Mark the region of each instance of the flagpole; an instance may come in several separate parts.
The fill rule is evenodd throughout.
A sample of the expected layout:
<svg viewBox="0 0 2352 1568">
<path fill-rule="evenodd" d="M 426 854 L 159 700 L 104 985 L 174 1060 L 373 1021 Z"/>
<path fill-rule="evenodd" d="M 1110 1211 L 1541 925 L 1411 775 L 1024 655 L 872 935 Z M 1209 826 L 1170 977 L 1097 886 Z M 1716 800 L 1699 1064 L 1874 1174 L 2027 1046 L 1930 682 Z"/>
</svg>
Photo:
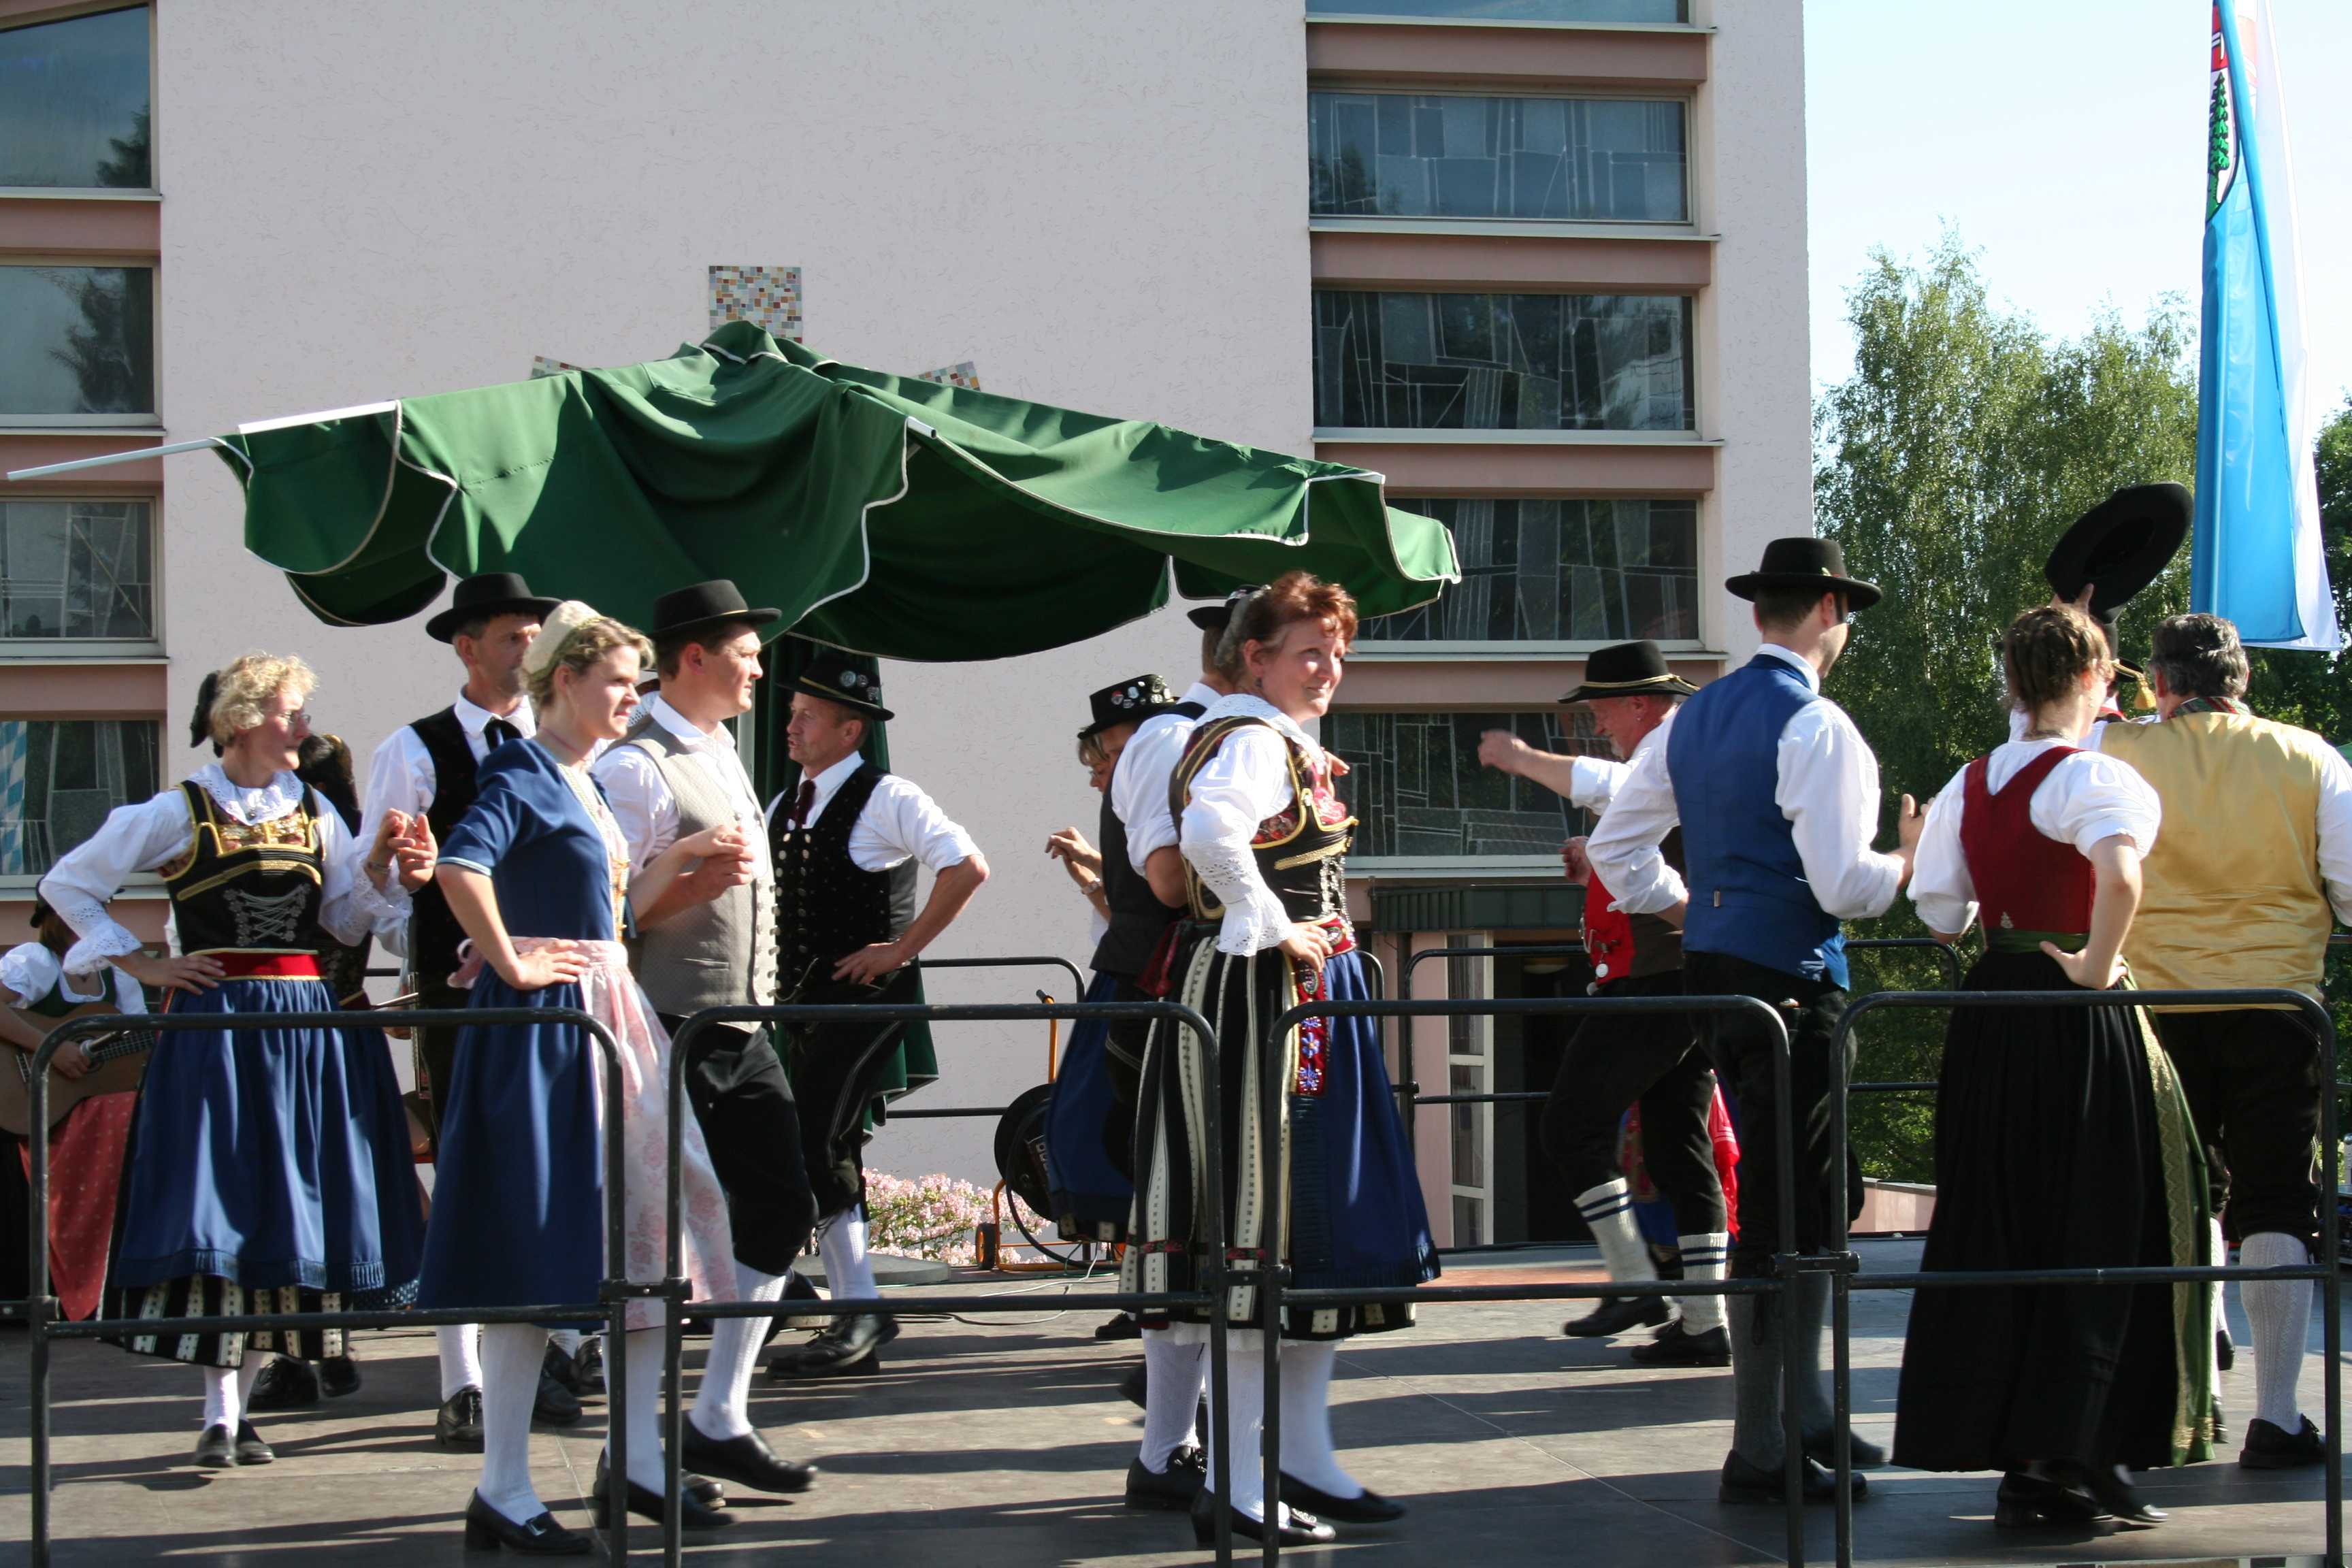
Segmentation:
<svg viewBox="0 0 2352 1568">
<path fill-rule="evenodd" d="M 231 444 L 217 437 L 206 437 L 13 470 L 5 475 L 9 481 L 21 481 L 215 447 L 233 453 L 250 468 L 250 463 L 244 453 Z"/>
</svg>

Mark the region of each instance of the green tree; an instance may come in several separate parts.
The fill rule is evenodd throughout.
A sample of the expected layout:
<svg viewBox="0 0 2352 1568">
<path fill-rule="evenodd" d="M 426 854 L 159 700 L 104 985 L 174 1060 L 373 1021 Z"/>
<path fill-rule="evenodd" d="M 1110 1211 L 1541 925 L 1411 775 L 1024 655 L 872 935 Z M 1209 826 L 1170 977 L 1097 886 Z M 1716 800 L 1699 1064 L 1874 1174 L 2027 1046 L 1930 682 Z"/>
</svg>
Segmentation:
<svg viewBox="0 0 2352 1568">
<path fill-rule="evenodd" d="M 2248 701 L 2256 712 L 2315 731 L 2339 743 L 2352 740 L 2352 665 L 2346 655 L 2322 655 L 2300 651 L 2255 649 L 2251 652 L 2252 672 Z M 2326 559 L 2340 625 L 2352 633 L 2352 397 L 2324 425 L 2316 441 L 2315 464 Z"/>
</svg>

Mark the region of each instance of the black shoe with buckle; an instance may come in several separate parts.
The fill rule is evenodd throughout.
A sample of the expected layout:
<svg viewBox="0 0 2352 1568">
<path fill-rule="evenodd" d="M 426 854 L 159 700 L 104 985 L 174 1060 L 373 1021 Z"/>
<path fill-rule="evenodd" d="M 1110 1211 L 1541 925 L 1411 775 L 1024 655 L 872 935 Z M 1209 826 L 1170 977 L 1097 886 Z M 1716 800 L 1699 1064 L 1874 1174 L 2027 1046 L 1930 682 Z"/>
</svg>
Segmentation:
<svg viewBox="0 0 2352 1568">
<path fill-rule="evenodd" d="M 572 1531 L 556 1522 L 551 1513 L 543 1510 L 529 1521 L 517 1523 L 489 1506 L 477 1491 L 470 1500 L 465 1517 L 465 1545 L 468 1551 L 496 1550 L 501 1547 L 521 1555 L 585 1555 L 593 1546 L 588 1534 Z"/>
<path fill-rule="evenodd" d="M 1718 1326 L 1694 1333 L 1679 1320 L 1670 1323 L 1648 1342 L 1633 1345 L 1628 1355 L 1634 1363 L 1646 1366 L 1727 1366 L 1731 1360 L 1726 1328 Z"/>
<path fill-rule="evenodd" d="M 1286 1549 L 1327 1544 L 1337 1539 L 1333 1528 L 1299 1509 L 1287 1508 L 1287 1518 L 1278 1531 L 1279 1546 Z M 1189 1510 L 1197 1546 L 1214 1546 L 1217 1510 L 1224 1506 L 1214 1493 L 1203 1487 L 1195 1496 Z M 1234 1538 L 1263 1542 L 1265 1527 L 1238 1511 L 1228 1509 Z"/>
<path fill-rule="evenodd" d="M 1127 1508 L 1144 1510 L 1183 1511 L 1190 1508 L 1193 1498 L 1206 1483 L 1206 1459 L 1204 1450 L 1196 1446 L 1184 1446 L 1173 1450 L 1163 1471 L 1156 1473 L 1146 1468 L 1139 1457 L 1130 1460 L 1125 1485 L 1124 1503 Z"/>
<path fill-rule="evenodd" d="M 539 1378 L 532 1415 L 534 1424 L 566 1426 L 574 1424 L 582 1418 L 582 1407 L 579 1400 L 543 1363 Z"/>
<path fill-rule="evenodd" d="M 702 1434 L 689 1415 L 685 1423 L 680 1461 L 692 1471 L 766 1493 L 783 1494 L 807 1491 L 818 1473 L 817 1466 L 782 1459 L 757 1431 L 730 1439 L 716 1439 Z"/>
<path fill-rule="evenodd" d="M 1280 1479 L 1282 1501 L 1297 1510 L 1302 1508 L 1316 1518 L 1335 1523 L 1373 1525 L 1392 1522 L 1408 1513 L 1406 1506 L 1366 1489 L 1353 1498 L 1343 1498 L 1311 1486 L 1285 1473 Z"/>
<path fill-rule="evenodd" d="M 1562 1333 L 1570 1337 L 1611 1337 L 1641 1327 L 1654 1327 L 1668 1323 L 1674 1314 L 1669 1301 L 1662 1296 L 1604 1298 L 1591 1313 L 1563 1323 Z"/>
<path fill-rule="evenodd" d="M 442 1405 L 436 1415 L 435 1436 L 436 1443 L 445 1447 L 466 1451 L 481 1451 L 484 1447 L 482 1394 L 478 1386 L 467 1385 L 459 1390 Z"/>
<path fill-rule="evenodd" d="M 736 1521 L 726 1513 L 723 1488 L 710 1479 L 688 1472 L 681 1475 L 681 1517 L 683 1530 L 709 1530 L 730 1526 Z M 664 1495 L 634 1481 L 627 1484 L 627 1511 L 658 1523 L 663 1520 Z M 609 1453 L 600 1452 L 591 1499 L 600 1520 L 605 1511 L 609 1492 Z"/>
<path fill-rule="evenodd" d="M 308 1363 L 274 1355 L 259 1373 L 245 1402 L 245 1409 L 267 1413 L 318 1405 L 321 1396 L 321 1379 Z"/>
<path fill-rule="evenodd" d="M 898 1331 L 895 1319 L 887 1315 L 869 1313 L 844 1317 L 803 1344 L 778 1352 L 769 1363 L 768 1376 L 774 1381 L 863 1374 L 879 1368 L 878 1349 L 897 1337 Z"/>
<path fill-rule="evenodd" d="M 1780 1504 L 1785 1499 L 1785 1468 L 1778 1464 L 1767 1468 L 1753 1464 L 1735 1450 L 1727 1456 L 1719 1476 L 1718 1501 L 1727 1504 Z M 1808 1503 L 1831 1503 L 1836 1500 L 1836 1479 L 1832 1471 L 1810 1458 L 1801 1459 L 1803 1500 Z M 1851 1493 L 1857 1501 L 1867 1493 L 1867 1479 L 1858 1472 L 1851 1477 Z"/>
<path fill-rule="evenodd" d="M 354 1357 L 348 1352 L 342 1355 L 328 1358 L 320 1363 L 318 1371 L 320 1387 L 327 1398 L 342 1398 L 357 1392 L 362 1385 L 362 1378 Z"/>
<path fill-rule="evenodd" d="M 2249 1423 L 2239 1459 L 2242 1468 L 2263 1469 L 2289 1468 L 2325 1464 L 2327 1451 L 2322 1436 L 2307 1416 L 2301 1419 L 2299 1431 L 2290 1436 L 2275 1424 L 2258 1417 Z"/>
<path fill-rule="evenodd" d="M 238 1464 L 234 1436 L 226 1424 L 215 1424 L 206 1427 L 201 1435 L 194 1454 L 194 1462 L 198 1468 L 234 1468 Z"/>
<path fill-rule="evenodd" d="M 1886 1451 L 1883 1447 L 1849 1431 L 1849 1458 L 1852 1468 L 1857 1469 L 1879 1468 L 1886 1462 Z M 1806 1432 L 1803 1438 L 1803 1449 L 1807 1456 L 1826 1468 L 1834 1468 L 1834 1431 L 1825 1430 Z"/>
<path fill-rule="evenodd" d="M 2021 1471 L 2005 1473 L 1997 1493 L 1994 1523 L 2000 1528 L 2025 1528 L 2036 1526 L 2081 1527 L 2105 1517 L 2105 1510 L 2081 1487 Z"/>
</svg>

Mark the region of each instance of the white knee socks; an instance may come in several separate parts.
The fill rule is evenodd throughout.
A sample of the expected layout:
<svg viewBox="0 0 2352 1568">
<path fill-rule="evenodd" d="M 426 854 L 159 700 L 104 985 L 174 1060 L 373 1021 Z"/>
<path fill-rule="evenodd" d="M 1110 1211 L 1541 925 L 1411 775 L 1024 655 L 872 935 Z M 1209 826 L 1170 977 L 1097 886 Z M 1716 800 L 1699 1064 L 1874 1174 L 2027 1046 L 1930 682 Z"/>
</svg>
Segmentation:
<svg viewBox="0 0 2352 1568">
<path fill-rule="evenodd" d="M 626 1336 L 626 1394 L 627 1479 L 659 1495 L 664 1491 L 660 1436 L 660 1405 L 663 1363 L 663 1336 L 658 1329 L 632 1330 Z M 605 1378 L 609 1400 L 612 1384 L 612 1359 L 608 1352 L 605 1363 Z"/>
<path fill-rule="evenodd" d="M 1174 1452 L 1196 1440 L 1194 1427 L 1206 1363 L 1205 1346 L 1177 1342 L 1168 1330 L 1145 1330 L 1140 1333 L 1146 1365 L 1147 1387 L 1143 1436 L 1138 1458 L 1146 1469 L 1155 1474 L 1164 1473 Z"/>
<path fill-rule="evenodd" d="M 1644 1281 L 1657 1279 L 1655 1267 L 1634 1218 L 1628 1184 L 1622 1176 L 1599 1184 L 1576 1196 L 1573 1202 L 1596 1239 L 1610 1278 L 1617 1281 Z"/>
<path fill-rule="evenodd" d="M 1285 1475 L 1340 1499 L 1361 1497 L 1366 1489 L 1339 1465 L 1334 1449 L 1329 1423 L 1328 1391 L 1336 1357 L 1336 1343 L 1294 1341 L 1284 1343 L 1278 1365 L 1280 1381 L 1280 1468 Z"/>
<path fill-rule="evenodd" d="M 1228 1505 L 1244 1517 L 1264 1521 L 1264 1501 L 1262 1438 L 1265 1395 L 1262 1349 L 1257 1332 L 1234 1332 L 1229 1337 L 1228 1380 L 1229 1409 L 1217 1411 L 1212 1392 L 1211 1419 L 1219 1438 L 1227 1445 Z M 1257 1348 L 1244 1349 L 1245 1342 Z"/>
<path fill-rule="evenodd" d="M 748 1413 L 749 1389 L 770 1321 L 766 1318 L 730 1318 L 714 1323 L 702 1377 L 689 1417 L 704 1436 L 723 1440 L 747 1436 L 753 1430 Z M 773 1301 L 782 1296 L 785 1277 L 762 1273 L 737 1260 L 737 1287 L 742 1300 Z"/>
<path fill-rule="evenodd" d="M 834 1300 L 871 1298 L 878 1295 L 866 1251 L 866 1222 L 862 1206 L 852 1206 L 823 1225 L 818 1235 L 819 1252 L 825 1269 L 829 1297 Z"/>
<path fill-rule="evenodd" d="M 2295 1387 L 2305 1352 L 2312 1307 L 2312 1280 L 2247 1280 L 2241 1283 L 2242 1298 L 2252 1326 L 2256 1388 L 2255 1417 L 2271 1423 L 2291 1436 L 2300 1431 L 2302 1420 Z M 2239 1249 L 2242 1265 L 2253 1268 L 2298 1266 L 2309 1263 L 2308 1249 L 2301 1238 L 2282 1233 L 2265 1232 L 2244 1237 Z"/>
<path fill-rule="evenodd" d="M 550 1332 L 551 1342 L 566 1354 L 577 1358 L 584 1336 L 577 1330 L 556 1330 Z"/>
<path fill-rule="evenodd" d="M 2215 1331 L 2211 1347 L 2213 1386 L 2218 1392 L 2221 1372 L 2220 1362 L 2221 1342 L 2229 1333 L 2226 1308 L 2226 1281 L 2215 1280 L 2210 1282 L 2209 1289 L 2209 1307 L 2212 1328 Z M 2228 1247 L 2220 1219 L 2209 1219 L 2210 1254 L 2209 1260 L 2213 1265 L 2226 1265 L 2229 1261 Z"/>
<path fill-rule="evenodd" d="M 531 1324 L 496 1324 L 480 1329 L 484 1446 L 482 1478 L 477 1489 L 485 1503 L 513 1522 L 523 1524 L 545 1510 L 530 1478 L 530 1426 L 548 1337 L 546 1331 Z"/>
<path fill-rule="evenodd" d="M 465 1387 L 483 1388 L 484 1372 L 478 1352 L 478 1339 L 483 1331 L 478 1324 L 444 1325 L 436 1330 L 441 1384 L 441 1399 L 445 1403 Z"/>
<path fill-rule="evenodd" d="M 271 1354 L 248 1351 L 238 1368 L 200 1367 L 204 1381 L 204 1426 L 225 1426 L 234 1436 L 243 1420 L 247 1397 L 262 1372 L 275 1357 Z"/>
<path fill-rule="evenodd" d="M 1677 1237 L 1685 1279 L 1718 1281 L 1725 1278 L 1728 1233 L 1696 1234 Z M 1724 1297 L 1712 1295 L 1676 1297 L 1685 1331 L 1694 1334 L 1725 1326 Z"/>
</svg>

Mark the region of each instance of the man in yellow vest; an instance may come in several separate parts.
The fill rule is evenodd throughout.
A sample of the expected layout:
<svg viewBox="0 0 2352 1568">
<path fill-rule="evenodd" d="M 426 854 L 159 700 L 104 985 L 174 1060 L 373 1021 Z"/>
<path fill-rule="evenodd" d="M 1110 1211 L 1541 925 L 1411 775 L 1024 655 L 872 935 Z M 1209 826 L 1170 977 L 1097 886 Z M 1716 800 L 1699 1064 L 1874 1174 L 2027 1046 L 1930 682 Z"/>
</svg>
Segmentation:
<svg viewBox="0 0 2352 1568">
<path fill-rule="evenodd" d="M 2163 833 L 2143 864 L 2144 895 L 2124 950 L 2136 979 L 2145 988 L 2280 987 L 2317 997 L 2334 920 L 2352 921 L 2352 764 L 2315 733 L 2253 716 L 2242 704 L 2250 668 L 2234 626 L 2219 616 L 2189 614 L 2160 622 L 2153 637 L 2150 669 L 2160 722 L 2099 724 L 2085 742 L 2132 764 L 2158 792 L 2163 807 Z M 2158 1032 L 2181 1077 L 2221 1206 L 2249 1268 L 2307 1264 L 2321 1220 L 2317 1133 L 2322 1067 L 2318 1037 L 2297 1012 L 2252 1008 L 2159 1011 Z M 2295 1400 L 2311 1315 L 2311 1281 L 2245 1281 L 2241 1294 L 2252 1327 L 2257 1402 L 2241 1454 L 2242 1467 L 2274 1469 L 2324 1462 L 2324 1442 Z"/>
</svg>

